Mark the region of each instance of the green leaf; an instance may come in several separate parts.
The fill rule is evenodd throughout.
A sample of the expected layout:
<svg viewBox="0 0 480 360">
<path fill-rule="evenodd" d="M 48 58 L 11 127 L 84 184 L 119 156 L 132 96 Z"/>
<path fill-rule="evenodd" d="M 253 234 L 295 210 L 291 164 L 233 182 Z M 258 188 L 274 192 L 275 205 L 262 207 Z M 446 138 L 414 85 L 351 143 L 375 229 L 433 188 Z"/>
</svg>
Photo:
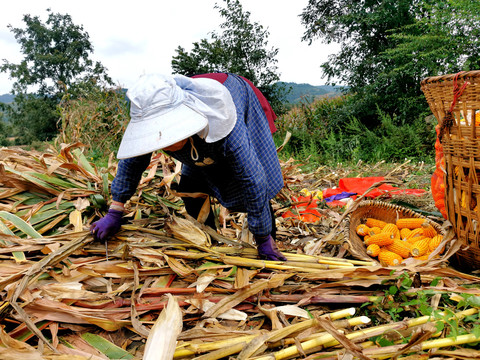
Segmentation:
<svg viewBox="0 0 480 360">
<path fill-rule="evenodd" d="M 426 316 L 430 316 L 432 313 L 432 307 L 426 304 L 421 304 L 419 307 L 419 311 L 420 311 L 422 315 Z"/>
<path fill-rule="evenodd" d="M 109 192 L 109 186 L 108 175 L 109 174 L 106 173 L 102 174 L 103 188 L 103 196 L 108 199 L 110 195 Z"/>
<path fill-rule="evenodd" d="M 413 280 L 408 277 L 405 277 L 402 281 L 401 286 L 401 290 L 405 291 L 411 288 L 411 286 L 413 282 Z"/>
<path fill-rule="evenodd" d="M 473 307 L 480 307 L 480 296 L 471 296 L 467 298 L 466 301 L 467 304 Z"/>
<path fill-rule="evenodd" d="M 312 313 L 307 309 L 304 310 L 307 312 L 307 313 L 310 319 L 314 319 L 314 317 Z"/>
<path fill-rule="evenodd" d="M 58 178 L 60 177 L 55 177 L 47 175 L 47 174 L 31 172 L 30 174 L 35 177 L 54 185 L 60 186 L 66 188 L 77 188 L 78 186 L 68 181 Z"/>
<path fill-rule="evenodd" d="M 390 286 L 388 290 L 388 293 L 392 295 L 394 295 L 398 292 L 398 288 L 395 286 Z"/>
<path fill-rule="evenodd" d="M 476 326 L 472 329 L 472 333 L 478 338 L 480 338 L 480 326 Z"/>
<path fill-rule="evenodd" d="M 47 182 L 43 181 L 36 177 L 16 170 L 7 166 L 4 166 L 7 171 L 22 177 L 23 178 L 41 187 L 46 189 L 50 189 L 58 192 L 60 190 L 52 186 Z"/>
<path fill-rule="evenodd" d="M 28 339 L 33 335 L 31 331 L 26 327 L 16 333 L 15 339 L 19 341 L 25 341 Z M 47 320 L 43 320 L 36 323 L 35 326 L 40 330 L 42 330 L 46 328 L 50 323 L 51 322 Z"/>
<path fill-rule="evenodd" d="M 46 210 L 48 211 L 43 211 L 39 212 L 30 218 L 30 223 L 34 226 L 52 218 L 55 218 L 65 213 L 65 210 Z"/>
<path fill-rule="evenodd" d="M 52 198 L 51 197 L 41 193 L 25 191 L 10 198 L 17 201 L 19 201 L 14 205 L 18 206 L 20 204 L 33 205 L 43 201 L 49 200 Z"/>
<path fill-rule="evenodd" d="M 378 342 L 376 343 L 382 347 L 394 345 L 394 342 L 393 342 L 382 337 L 381 337 L 379 338 L 378 338 L 376 342 Z"/>
<path fill-rule="evenodd" d="M 176 276 L 175 274 L 169 274 L 171 275 L 160 276 L 156 282 L 155 287 L 161 288 L 165 288 L 169 286 Z"/>
<path fill-rule="evenodd" d="M 107 203 L 102 195 L 98 194 L 94 194 L 90 196 L 90 200 L 91 200 L 93 205 L 98 208 L 102 208 L 107 206 Z"/>
<path fill-rule="evenodd" d="M 408 208 L 412 210 L 425 216 L 432 216 L 440 218 L 444 217 L 443 216 L 439 211 L 427 211 L 420 208 L 407 202 L 399 200 L 392 200 L 391 203 L 404 207 Z"/>
<path fill-rule="evenodd" d="M 1 232 L 7 235 L 15 235 L 1 220 L 0 222 L 0 232 Z M 3 241 L 2 239 L 2 243 L 5 244 L 12 244 L 11 242 Z"/>
<path fill-rule="evenodd" d="M 81 151 L 81 150 L 77 148 L 72 151 L 75 156 L 76 156 L 79 163 L 85 170 L 92 174 L 96 174 L 96 172 L 95 170 L 85 156 Z"/>
<path fill-rule="evenodd" d="M 16 262 L 22 262 L 26 261 L 26 258 L 24 252 L 18 251 L 13 251 L 12 254 Z"/>
<path fill-rule="evenodd" d="M 224 264 L 217 263 L 209 261 L 207 261 L 199 266 L 198 269 L 199 270 L 207 269 L 211 267 L 217 267 Z"/>
<path fill-rule="evenodd" d="M 15 261 L 20 262 L 26 261 L 26 258 L 24 253 L 23 252 L 15 251 L 16 252 L 12 252 L 13 258 L 14 256 Z M 0 232 L 1 232 L 8 235 L 15 235 L 1 220 L 0 222 Z M 12 245 L 13 243 L 9 241 L 4 240 L 0 240 L 0 244 L 1 243 L 5 245 Z"/>
<path fill-rule="evenodd" d="M 444 330 L 445 326 L 445 324 L 443 322 L 439 321 L 440 322 L 436 322 L 435 327 L 436 325 L 437 332 L 440 332 Z"/>
<path fill-rule="evenodd" d="M 33 238 L 40 238 L 43 236 L 37 232 L 34 228 L 22 219 L 15 215 L 7 212 L 5 211 L 0 211 L 0 218 L 1 218 L 12 223 L 16 228 L 25 234 Z"/>
<path fill-rule="evenodd" d="M 85 341 L 105 355 L 110 359 L 132 359 L 134 356 L 121 348 L 110 342 L 104 338 L 98 335 L 90 333 L 85 333 L 81 335 L 81 336 Z"/>
<path fill-rule="evenodd" d="M 479 317 L 477 312 L 477 314 L 465 316 L 463 319 L 464 322 L 473 322 L 477 321 Z"/>
</svg>

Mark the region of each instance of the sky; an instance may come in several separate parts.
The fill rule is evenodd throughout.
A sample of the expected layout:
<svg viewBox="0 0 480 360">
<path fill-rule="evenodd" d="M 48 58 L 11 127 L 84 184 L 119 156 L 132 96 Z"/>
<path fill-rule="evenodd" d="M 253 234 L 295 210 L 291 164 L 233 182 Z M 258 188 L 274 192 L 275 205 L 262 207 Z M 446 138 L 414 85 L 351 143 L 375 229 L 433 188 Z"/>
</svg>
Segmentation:
<svg viewBox="0 0 480 360">
<path fill-rule="evenodd" d="M 45 23 L 48 16 L 46 9 L 50 8 L 53 12 L 71 15 L 74 25 L 81 25 L 88 34 L 94 50 L 90 57 L 93 61 L 99 61 L 107 68 L 107 72 L 117 85 L 128 88 L 144 73 L 172 73 L 171 63 L 172 57 L 176 55 L 175 49 L 180 46 L 189 51 L 193 43 L 209 37 L 209 33 L 213 31 L 220 32 L 219 25 L 224 22 L 214 4 L 226 6 L 222 0 L 140 0 L 134 1 L 112 0 L 16 0 L 3 7 L 0 13 L 0 61 L 6 60 L 12 63 L 19 63 L 23 58 L 20 48 L 8 26 L 24 28 L 23 15 L 37 16 Z M 268 48 L 278 48 L 279 52 L 276 58 L 281 81 L 322 85 L 327 81 L 322 76 L 320 65 L 328 59 L 328 55 L 338 51 L 338 45 L 327 45 L 317 39 L 311 45 L 300 39 L 305 31 L 299 16 L 309 0 L 241 0 L 244 11 L 250 11 L 250 22 L 256 22 L 267 28 L 270 34 L 268 38 Z M 13 82 L 6 73 L 0 73 L 0 94 L 10 93 Z"/>
</svg>

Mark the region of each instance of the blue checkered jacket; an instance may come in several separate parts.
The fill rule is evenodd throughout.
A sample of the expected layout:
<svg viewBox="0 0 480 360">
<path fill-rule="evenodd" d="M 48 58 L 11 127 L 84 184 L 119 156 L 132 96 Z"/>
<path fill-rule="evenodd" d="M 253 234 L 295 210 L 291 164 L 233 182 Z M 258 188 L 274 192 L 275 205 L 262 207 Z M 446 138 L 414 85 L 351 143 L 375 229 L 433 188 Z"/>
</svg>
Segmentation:
<svg viewBox="0 0 480 360">
<path fill-rule="evenodd" d="M 210 189 L 210 195 L 214 196 L 226 208 L 233 211 L 247 212 L 249 228 L 254 235 L 261 236 L 269 234 L 272 228 L 272 220 L 269 208 L 269 201 L 283 188 L 283 178 L 275 147 L 266 116 L 252 88 L 241 78 L 231 73 L 223 84 L 230 92 L 236 107 L 237 115 L 237 122 L 231 133 L 221 140 L 214 143 L 208 143 L 196 136 L 192 137 L 194 147 L 199 156 L 195 161 L 192 157 L 192 143 L 188 142 L 181 150 L 167 153 L 183 163 L 182 174 L 190 176 L 199 176 L 206 181 Z M 117 174 L 112 183 L 111 190 L 113 200 L 125 203 L 135 192 L 142 174 L 150 162 L 151 153 L 138 157 L 120 160 L 118 166 Z"/>
</svg>

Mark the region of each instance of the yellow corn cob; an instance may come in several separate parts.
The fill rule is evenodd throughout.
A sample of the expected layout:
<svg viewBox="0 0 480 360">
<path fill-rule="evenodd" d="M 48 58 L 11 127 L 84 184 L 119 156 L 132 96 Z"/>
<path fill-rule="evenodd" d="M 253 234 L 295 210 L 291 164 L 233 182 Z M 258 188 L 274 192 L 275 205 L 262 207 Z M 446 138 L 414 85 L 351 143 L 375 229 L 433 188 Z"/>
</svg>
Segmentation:
<svg viewBox="0 0 480 360">
<path fill-rule="evenodd" d="M 428 222 L 424 222 L 426 223 L 422 224 L 423 234 L 424 236 L 432 238 L 438 234 L 434 227 L 430 224 Z"/>
<path fill-rule="evenodd" d="M 381 249 L 380 253 L 378 255 L 378 259 L 383 266 L 387 265 L 390 266 L 395 266 L 400 264 L 403 260 L 403 258 L 399 255 L 395 253 L 385 249 Z"/>
<path fill-rule="evenodd" d="M 427 252 L 427 253 L 421 256 L 417 257 L 413 257 L 414 259 L 419 260 L 423 260 L 434 259 L 439 257 L 439 255 L 436 255 L 432 257 L 430 259 L 431 254 L 431 252 Z"/>
<path fill-rule="evenodd" d="M 371 227 L 369 231 L 369 235 L 373 235 L 378 234 L 382 232 L 382 229 L 379 227 Z"/>
<path fill-rule="evenodd" d="M 443 239 L 443 236 L 441 235 L 437 235 L 433 237 L 429 243 L 429 252 L 432 252 L 439 246 Z M 442 253 L 444 249 L 442 248 L 443 249 L 439 252 Z"/>
<path fill-rule="evenodd" d="M 397 219 L 396 224 L 399 229 L 405 228 L 414 229 L 421 227 L 422 225 L 426 220 L 422 218 L 405 218 L 401 219 Z"/>
<path fill-rule="evenodd" d="M 376 234 L 369 237 L 365 242 L 367 245 L 376 244 L 380 246 L 384 246 L 393 243 L 394 238 L 392 237 L 394 236 L 384 233 L 379 233 L 381 234 Z"/>
<path fill-rule="evenodd" d="M 431 238 L 424 237 L 424 238 L 414 243 L 411 250 L 411 254 L 415 257 L 421 256 L 428 252 L 429 247 L 429 243 L 431 240 Z"/>
<path fill-rule="evenodd" d="M 422 237 L 423 237 L 423 230 L 421 227 L 416 229 L 410 230 L 410 232 L 405 239 L 405 241 L 412 243 L 412 244 L 417 241 Z"/>
<path fill-rule="evenodd" d="M 403 241 L 399 239 L 394 239 L 393 243 L 389 245 L 385 246 L 386 249 L 399 255 L 403 258 L 409 258 L 412 246 L 412 245 L 407 242 Z"/>
<path fill-rule="evenodd" d="M 399 230 L 395 224 L 389 223 L 382 229 L 383 234 L 384 233 L 386 233 L 394 236 L 394 238 L 399 239 L 400 239 L 400 234 Z"/>
<path fill-rule="evenodd" d="M 429 256 L 430 256 L 431 252 L 427 252 L 427 253 L 421 256 L 415 257 L 414 258 L 414 259 L 419 260 L 428 260 Z"/>
<path fill-rule="evenodd" d="M 356 232 L 359 236 L 363 236 L 367 235 L 370 229 L 366 224 L 359 224 L 356 228 Z"/>
<path fill-rule="evenodd" d="M 407 228 L 403 228 L 399 230 L 400 232 L 400 236 L 402 240 L 406 240 L 408 236 L 408 235 L 413 231 Z"/>
<path fill-rule="evenodd" d="M 467 192 L 463 191 L 461 193 L 461 207 L 463 208 L 467 208 L 466 193 Z"/>
<path fill-rule="evenodd" d="M 375 257 L 379 255 L 380 249 L 379 245 L 375 244 L 372 244 L 368 246 L 366 250 L 367 250 L 367 254 L 373 257 Z"/>
<path fill-rule="evenodd" d="M 425 236 L 421 235 L 417 236 L 416 236 L 409 238 L 406 240 L 404 241 L 412 245 L 421 240 L 426 238 Z"/>
<path fill-rule="evenodd" d="M 374 227 L 378 227 L 382 229 L 387 223 L 384 221 L 378 219 L 372 218 L 367 218 L 366 221 L 367 226 L 371 227 L 370 228 Z"/>
</svg>

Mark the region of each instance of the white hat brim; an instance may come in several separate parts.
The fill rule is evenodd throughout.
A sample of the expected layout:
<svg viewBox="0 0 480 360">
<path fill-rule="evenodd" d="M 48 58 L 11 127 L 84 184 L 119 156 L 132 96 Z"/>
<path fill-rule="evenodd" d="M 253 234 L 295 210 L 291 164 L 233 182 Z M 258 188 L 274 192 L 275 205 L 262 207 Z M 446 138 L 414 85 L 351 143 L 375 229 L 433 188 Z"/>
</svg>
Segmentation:
<svg viewBox="0 0 480 360">
<path fill-rule="evenodd" d="M 184 104 L 182 104 L 159 116 L 153 116 L 150 118 L 139 121 L 131 120 L 126 129 L 117 153 L 117 158 L 122 159 L 134 157 L 142 155 L 168 147 L 197 133 L 204 129 L 208 124 L 206 117 L 202 114 Z"/>
</svg>

